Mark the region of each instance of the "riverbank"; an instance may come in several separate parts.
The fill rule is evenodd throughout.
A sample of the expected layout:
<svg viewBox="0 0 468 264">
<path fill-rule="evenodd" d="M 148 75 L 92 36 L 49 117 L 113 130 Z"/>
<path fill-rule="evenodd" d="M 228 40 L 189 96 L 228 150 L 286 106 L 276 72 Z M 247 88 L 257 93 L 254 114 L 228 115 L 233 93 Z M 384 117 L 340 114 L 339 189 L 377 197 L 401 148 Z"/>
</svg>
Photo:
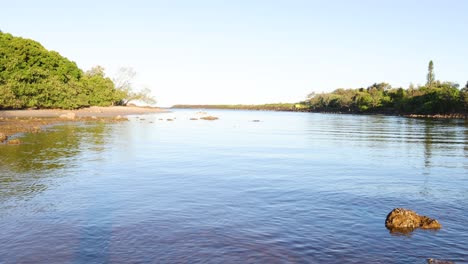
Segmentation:
<svg viewBox="0 0 468 264">
<path fill-rule="evenodd" d="M 271 111 L 293 111 L 297 112 L 307 110 L 305 105 L 297 103 L 298 104 L 290 103 L 272 103 L 274 104 L 251 105 L 244 105 L 240 104 L 232 105 L 175 105 L 170 108 L 177 109 L 216 109 L 237 110 L 248 110 Z"/>
<path fill-rule="evenodd" d="M 414 118 L 423 118 L 442 119 L 468 119 L 468 114 L 458 113 L 455 113 L 451 114 L 439 114 L 429 115 L 413 114 L 405 115 L 405 117 Z"/>
<path fill-rule="evenodd" d="M 308 109 L 307 105 L 299 103 L 297 104 L 287 103 L 282 104 L 276 104 L 254 105 L 175 105 L 170 108 L 177 109 L 204 109 L 237 110 L 271 111 L 278 111 L 301 112 L 319 113 L 330 114 L 345 114 L 368 115 L 378 115 L 397 116 L 401 116 L 409 118 L 420 118 L 443 119 L 468 119 L 468 114 L 464 113 L 435 114 L 414 114 L 408 113 L 408 114 L 389 111 L 369 112 L 347 111 L 317 110 Z"/>
<path fill-rule="evenodd" d="M 123 106 L 101 107 L 93 106 L 93 107 L 77 109 L 75 110 L 51 109 L 42 109 L 12 110 L 0 110 L 0 118 L 17 118 L 50 118 L 59 117 L 62 115 L 72 113 L 77 117 L 111 117 L 121 115 L 121 116 L 139 114 L 143 114 L 165 112 L 166 110 L 160 108 L 148 107 L 127 106 Z"/>
<path fill-rule="evenodd" d="M 166 110 L 160 108 L 131 106 L 127 107 L 123 106 L 116 106 L 112 107 L 92 107 L 73 110 L 51 109 L 42 109 L 34 110 L 30 109 L 24 110 L 0 110 L 0 134 L 9 137 L 18 133 L 36 133 L 41 131 L 44 126 L 52 125 L 60 123 L 83 121 L 97 121 L 112 122 L 125 121 L 127 115 L 134 115 L 166 112 Z"/>
</svg>

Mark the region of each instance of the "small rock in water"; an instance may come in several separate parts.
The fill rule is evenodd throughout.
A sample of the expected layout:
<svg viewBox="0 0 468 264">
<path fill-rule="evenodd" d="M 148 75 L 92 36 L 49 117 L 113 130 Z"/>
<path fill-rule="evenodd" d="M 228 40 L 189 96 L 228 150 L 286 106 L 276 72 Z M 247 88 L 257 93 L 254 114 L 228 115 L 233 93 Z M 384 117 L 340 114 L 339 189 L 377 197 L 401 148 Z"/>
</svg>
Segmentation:
<svg viewBox="0 0 468 264">
<path fill-rule="evenodd" d="M 18 139 L 12 139 L 7 142 L 9 145 L 18 145 L 22 142 Z"/>
<path fill-rule="evenodd" d="M 252 122 L 260 122 L 260 120 L 252 120 Z"/>
<path fill-rule="evenodd" d="M 30 129 L 31 133 L 37 133 L 41 132 L 41 128 L 37 126 L 35 126 Z"/>
<path fill-rule="evenodd" d="M 128 118 L 124 117 L 120 116 L 122 115 L 117 115 L 117 116 L 113 118 L 117 121 L 128 121 Z"/>
<path fill-rule="evenodd" d="M 408 233 L 412 231 L 417 228 L 428 229 L 440 229 L 441 227 L 440 223 L 436 220 L 430 218 L 426 216 L 420 216 L 414 211 L 402 208 L 395 208 L 388 214 L 386 220 L 385 225 L 391 232 L 395 232 Z"/>
<path fill-rule="evenodd" d="M 170 121 L 174 121 L 174 119 L 168 118 L 165 120 Z"/>
<path fill-rule="evenodd" d="M 199 118 L 203 120 L 207 120 L 211 121 L 219 119 L 218 117 L 212 116 L 207 116 Z"/>
<path fill-rule="evenodd" d="M 1 133 L 0 134 L 0 143 L 3 142 L 9 138 L 5 135 L 6 134 Z"/>
<path fill-rule="evenodd" d="M 64 119 L 68 119 L 72 120 L 75 119 L 76 115 L 76 114 L 72 112 L 68 112 L 70 113 L 63 114 L 59 116 L 60 118 Z"/>
<path fill-rule="evenodd" d="M 190 120 L 198 120 L 198 118 L 190 118 Z"/>
</svg>

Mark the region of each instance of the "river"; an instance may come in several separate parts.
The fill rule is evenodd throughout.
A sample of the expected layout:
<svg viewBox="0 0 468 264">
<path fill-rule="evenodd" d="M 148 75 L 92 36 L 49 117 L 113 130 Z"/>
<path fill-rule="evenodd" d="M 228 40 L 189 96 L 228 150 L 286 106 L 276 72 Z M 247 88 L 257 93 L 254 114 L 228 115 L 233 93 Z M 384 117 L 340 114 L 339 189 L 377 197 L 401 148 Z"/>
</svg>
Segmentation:
<svg viewBox="0 0 468 264">
<path fill-rule="evenodd" d="M 427 258 L 445 259 L 460 262 L 468 262 L 468 122 L 464 120 L 428 120 L 399 117 L 251 111 L 206 110 L 220 119 L 215 121 L 189 120 L 200 116 L 196 110 L 176 110 L 170 113 L 130 116 L 129 121 L 115 124 L 87 123 L 68 124 L 50 127 L 44 133 L 24 135 L 19 146 L 0 145 L 0 263 L 426 263 Z M 409 234 L 389 233 L 384 224 L 386 215 L 395 207 L 404 207 L 439 220 L 443 227 L 439 231 L 417 230 Z"/>
</svg>

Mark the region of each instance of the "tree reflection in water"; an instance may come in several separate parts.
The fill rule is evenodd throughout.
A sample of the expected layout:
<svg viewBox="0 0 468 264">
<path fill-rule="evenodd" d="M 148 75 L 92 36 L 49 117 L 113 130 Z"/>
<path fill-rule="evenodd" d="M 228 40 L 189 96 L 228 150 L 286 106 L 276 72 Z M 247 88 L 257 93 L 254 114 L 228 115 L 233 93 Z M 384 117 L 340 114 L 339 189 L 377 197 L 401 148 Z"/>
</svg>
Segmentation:
<svg viewBox="0 0 468 264">
<path fill-rule="evenodd" d="M 107 132 L 112 126 L 104 123 L 94 123 L 92 124 L 71 124 L 49 128 L 47 131 L 37 134 L 24 134 L 21 145 L 12 145 L 0 144 L 0 201 L 5 201 L 10 198 L 15 198 L 24 199 L 47 189 L 51 178 L 56 178 L 64 175 L 61 171 L 73 166 L 73 162 L 79 162 L 73 159 L 83 151 L 83 146 L 87 144 L 93 146 L 93 148 L 101 148 L 105 145 Z"/>
</svg>

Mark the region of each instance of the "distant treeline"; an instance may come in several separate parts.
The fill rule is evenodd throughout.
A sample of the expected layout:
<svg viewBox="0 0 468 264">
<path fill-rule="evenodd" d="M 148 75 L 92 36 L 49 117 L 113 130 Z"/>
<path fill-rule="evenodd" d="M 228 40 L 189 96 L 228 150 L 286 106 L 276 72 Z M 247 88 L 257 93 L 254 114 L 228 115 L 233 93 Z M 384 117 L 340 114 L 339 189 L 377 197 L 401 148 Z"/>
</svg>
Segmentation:
<svg viewBox="0 0 468 264">
<path fill-rule="evenodd" d="M 172 106 L 171 108 L 188 109 L 219 109 L 242 110 L 260 110 L 283 111 L 296 111 L 299 109 L 295 107 L 299 104 L 287 103 L 279 103 L 275 104 L 271 104 L 253 105 L 244 105 L 242 104 L 230 105 L 186 105 L 180 104 Z"/>
<path fill-rule="evenodd" d="M 427 83 L 417 87 L 413 85 L 406 89 L 402 88 L 393 88 L 389 83 L 376 83 L 366 88 L 350 89 L 339 88 L 329 93 L 311 93 L 305 101 L 294 103 L 288 103 L 257 105 L 177 105 L 173 108 L 191 108 L 224 109 L 267 110 L 290 111 L 326 112 L 335 113 L 372 113 L 402 115 L 433 115 L 466 116 L 468 113 L 468 83 L 462 88 L 456 83 L 435 80 L 434 69 L 434 64 L 430 60 L 427 76 Z"/>
<path fill-rule="evenodd" d="M 426 77 L 427 81 L 425 85 L 416 86 L 412 85 L 407 89 L 401 88 L 394 88 L 389 84 L 384 82 L 380 83 L 375 83 L 367 88 L 349 89 L 337 89 L 330 93 L 323 93 L 319 94 L 313 93 L 309 95 L 307 100 L 303 102 L 309 111 L 321 112 L 362 113 L 381 113 L 385 114 L 418 115 L 452 115 L 457 114 L 462 116 L 468 114 L 468 82 L 461 90 L 459 84 L 448 82 L 442 82 L 435 79 L 434 68 L 434 64 L 430 60 Z"/>
<path fill-rule="evenodd" d="M 315 94 L 311 94 L 308 100 L 304 102 L 308 105 L 309 111 L 324 112 L 373 113 L 396 114 L 402 114 L 406 115 L 413 114 L 421 115 L 454 114 L 468 114 L 468 85 L 460 90 L 458 85 L 453 83 L 436 81 L 430 85 L 427 85 L 405 89 L 401 88 L 393 88 L 386 83 L 382 83 L 374 84 L 366 88 L 352 89 L 338 89 L 330 93 Z"/>
<path fill-rule="evenodd" d="M 367 88 L 351 89 L 338 89 L 330 93 L 314 94 L 305 102 L 308 106 L 309 111 L 324 112 L 374 113 L 401 114 L 418 114 L 427 115 L 442 114 L 467 113 L 468 109 L 468 88 L 466 87 L 460 90 L 456 84 L 435 82 L 432 86 L 411 87 L 407 89 L 399 88 L 391 88 L 388 84 L 384 83 L 375 84 Z"/>
<path fill-rule="evenodd" d="M 122 105 L 133 99 L 145 99 L 147 91 L 136 93 L 132 91 L 129 83 L 126 79 L 120 87 L 115 85 L 113 81 L 105 76 L 103 68 L 98 66 L 86 72 L 78 68 L 76 64 L 54 51 L 49 51 L 36 41 L 14 36 L 0 31 L 0 109 L 45 108 L 59 108 L 72 109 L 90 106 L 99 106 Z"/>
</svg>

